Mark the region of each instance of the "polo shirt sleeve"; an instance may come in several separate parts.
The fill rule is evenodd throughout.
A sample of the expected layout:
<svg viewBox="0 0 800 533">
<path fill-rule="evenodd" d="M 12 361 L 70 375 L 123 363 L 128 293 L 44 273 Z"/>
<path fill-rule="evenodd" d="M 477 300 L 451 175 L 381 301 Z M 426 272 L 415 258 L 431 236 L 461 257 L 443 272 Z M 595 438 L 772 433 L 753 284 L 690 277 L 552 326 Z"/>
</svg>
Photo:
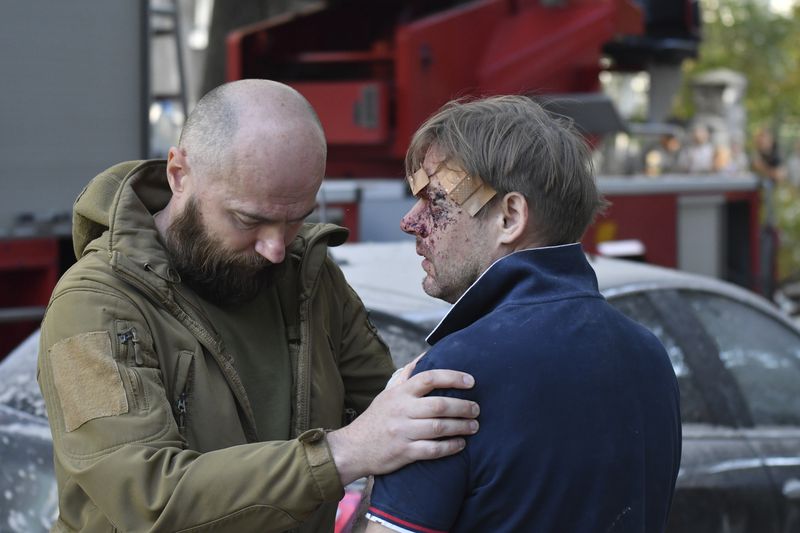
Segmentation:
<svg viewBox="0 0 800 533">
<path fill-rule="evenodd" d="M 433 533 L 449 531 L 455 522 L 468 491 L 469 469 L 469 439 L 466 449 L 457 454 L 440 459 L 413 463 L 393 473 L 381 476 L 376 475 L 367 518 L 398 532 Z M 418 363 L 415 373 L 438 367 L 430 353 Z M 434 395 L 457 397 L 465 397 L 468 392 L 457 390 L 443 390 L 430 393 Z"/>
</svg>

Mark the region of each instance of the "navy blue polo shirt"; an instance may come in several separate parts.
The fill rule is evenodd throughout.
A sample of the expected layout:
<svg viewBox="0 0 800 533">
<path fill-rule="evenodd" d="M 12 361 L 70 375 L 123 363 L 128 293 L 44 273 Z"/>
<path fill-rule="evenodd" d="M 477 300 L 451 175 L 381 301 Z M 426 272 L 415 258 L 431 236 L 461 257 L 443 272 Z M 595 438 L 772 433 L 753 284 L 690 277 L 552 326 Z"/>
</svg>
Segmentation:
<svg viewBox="0 0 800 533">
<path fill-rule="evenodd" d="M 398 531 L 421 532 L 631 532 L 650 533 L 664 531 L 680 461 L 681 437 L 678 385 L 667 353 L 654 335 L 610 306 L 598 291 L 595 274 L 578 244 L 518 251 L 494 263 L 462 297 L 427 339 L 433 345 L 414 372 L 447 367 L 471 373 L 477 379 L 474 389 L 437 391 L 438 394 L 475 400 L 481 405 L 480 428 L 461 453 L 438 460 L 417 462 L 391 474 L 376 477 L 368 517 Z"/>
</svg>

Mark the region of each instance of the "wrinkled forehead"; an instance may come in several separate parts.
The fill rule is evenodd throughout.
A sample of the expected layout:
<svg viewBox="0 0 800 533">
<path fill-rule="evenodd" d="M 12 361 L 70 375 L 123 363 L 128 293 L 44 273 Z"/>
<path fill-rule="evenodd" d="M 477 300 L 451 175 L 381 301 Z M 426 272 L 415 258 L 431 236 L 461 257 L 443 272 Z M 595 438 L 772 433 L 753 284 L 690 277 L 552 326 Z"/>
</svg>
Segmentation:
<svg viewBox="0 0 800 533">
<path fill-rule="evenodd" d="M 216 175 L 204 182 L 204 186 L 199 192 L 206 200 L 224 208 L 239 210 L 264 217 L 283 216 L 297 217 L 299 213 L 303 214 L 316 205 L 316 198 L 324 173 L 324 160 L 314 162 L 312 157 L 300 158 L 295 161 L 284 161 L 269 157 L 259 157 L 254 151 L 251 158 L 233 158 L 221 167 Z"/>
</svg>

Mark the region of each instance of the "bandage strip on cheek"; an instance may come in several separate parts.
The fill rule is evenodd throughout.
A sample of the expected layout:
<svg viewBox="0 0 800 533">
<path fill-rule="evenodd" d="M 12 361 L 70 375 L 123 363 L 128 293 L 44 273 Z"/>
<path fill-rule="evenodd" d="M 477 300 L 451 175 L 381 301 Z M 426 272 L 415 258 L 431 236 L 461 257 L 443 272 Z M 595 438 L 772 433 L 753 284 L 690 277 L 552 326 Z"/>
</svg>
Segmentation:
<svg viewBox="0 0 800 533">
<path fill-rule="evenodd" d="M 457 171 L 447 168 L 441 168 L 436 174 L 439 178 L 445 191 L 449 197 L 472 216 L 476 215 L 480 209 L 496 195 L 496 191 L 479 177 L 467 175 L 464 171 Z M 407 177 L 412 193 L 416 196 L 430 181 L 429 177 L 423 168 L 419 168 L 413 175 Z"/>
</svg>

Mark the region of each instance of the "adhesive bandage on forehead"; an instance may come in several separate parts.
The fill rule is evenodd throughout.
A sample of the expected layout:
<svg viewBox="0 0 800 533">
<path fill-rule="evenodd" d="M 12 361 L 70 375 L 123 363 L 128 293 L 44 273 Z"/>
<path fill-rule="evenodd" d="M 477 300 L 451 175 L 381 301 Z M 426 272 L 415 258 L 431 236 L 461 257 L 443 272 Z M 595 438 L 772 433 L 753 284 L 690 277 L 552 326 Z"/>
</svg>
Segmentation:
<svg viewBox="0 0 800 533">
<path fill-rule="evenodd" d="M 448 196 L 458 205 L 468 212 L 470 216 L 475 216 L 481 208 L 485 205 L 496 195 L 496 191 L 478 176 L 469 176 L 463 171 L 458 171 L 442 166 L 435 174 L 439 179 L 443 188 Z M 413 174 L 407 177 L 412 193 L 415 196 L 426 186 L 430 183 L 430 178 L 422 166 Z"/>
</svg>

